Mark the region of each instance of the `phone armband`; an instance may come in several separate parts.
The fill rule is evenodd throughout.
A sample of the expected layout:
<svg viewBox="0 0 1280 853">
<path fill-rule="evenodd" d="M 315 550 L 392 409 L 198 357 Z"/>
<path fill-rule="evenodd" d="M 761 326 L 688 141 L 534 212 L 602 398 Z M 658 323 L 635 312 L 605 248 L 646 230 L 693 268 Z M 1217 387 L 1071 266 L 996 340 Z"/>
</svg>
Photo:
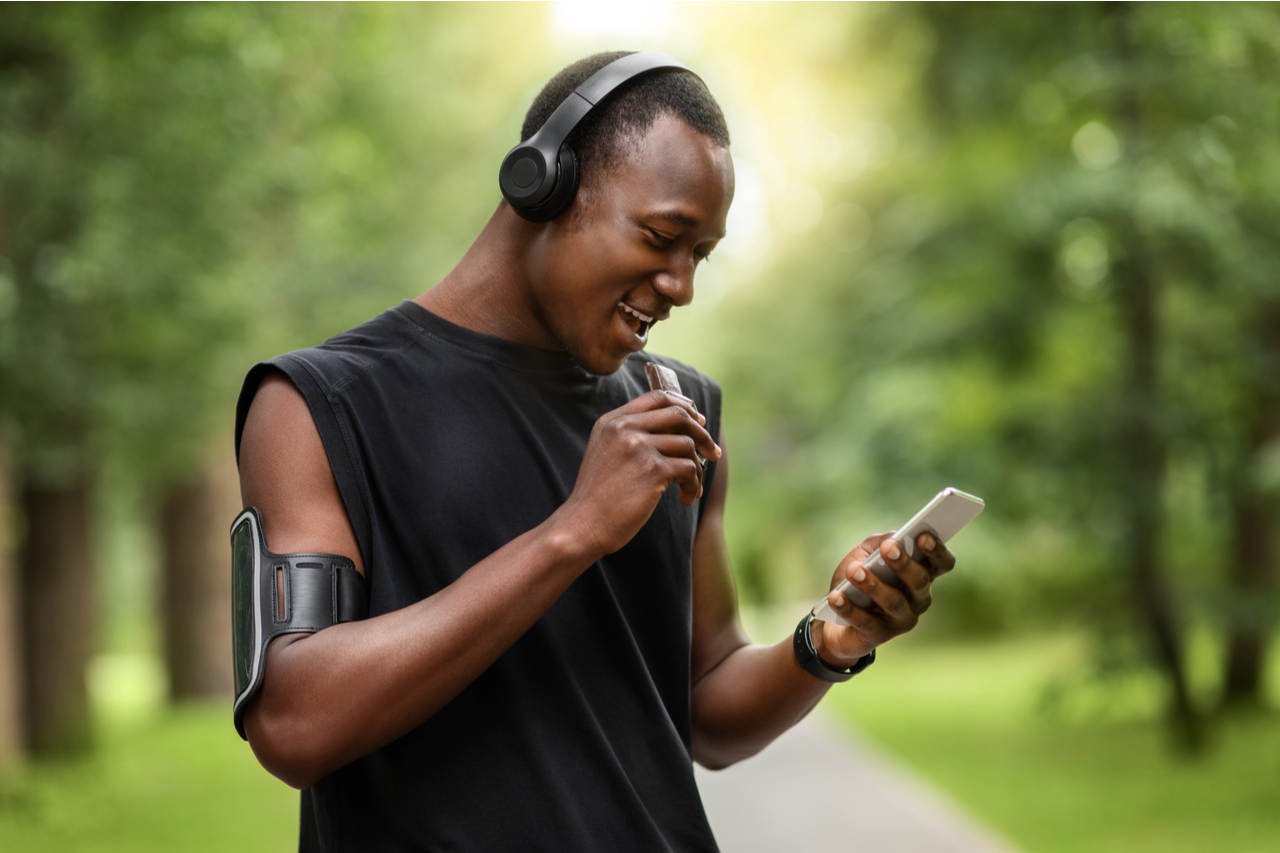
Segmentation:
<svg viewBox="0 0 1280 853">
<path fill-rule="evenodd" d="M 272 640 L 285 633 L 314 633 L 339 623 L 365 619 L 369 613 L 367 583 L 348 557 L 316 553 L 274 554 L 267 549 L 261 513 L 251 506 L 238 515 L 231 529 L 232 563 L 232 618 L 234 679 L 235 695 L 233 709 L 234 724 L 241 737 L 247 739 L 242 718 L 248 703 L 261 687 L 267 649 Z"/>
</svg>

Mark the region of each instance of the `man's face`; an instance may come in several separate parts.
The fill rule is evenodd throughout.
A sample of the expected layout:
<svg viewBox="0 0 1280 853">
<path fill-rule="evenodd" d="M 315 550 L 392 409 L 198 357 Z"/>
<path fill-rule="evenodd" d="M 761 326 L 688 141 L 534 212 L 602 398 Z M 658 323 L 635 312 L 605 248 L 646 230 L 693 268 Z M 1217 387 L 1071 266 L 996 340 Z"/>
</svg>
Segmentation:
<svg viewBox="0 0 1280 853">
<path fill-rule="evenodd" d="M 733 166 L 728 151 L 673 116 L 662 116 L 626 159 L 581 192 L 570 212 L 548 224 L 528 255 L 534 313 L 547 334 L 589 371 L 602 376 L 617 371 L 629 355 L 644 348 L 652 324 L 667 317 L 672 307 L 687 305 L 692 300 L 695 269 L 723 237 L 734 190 Z"/>
</svg>

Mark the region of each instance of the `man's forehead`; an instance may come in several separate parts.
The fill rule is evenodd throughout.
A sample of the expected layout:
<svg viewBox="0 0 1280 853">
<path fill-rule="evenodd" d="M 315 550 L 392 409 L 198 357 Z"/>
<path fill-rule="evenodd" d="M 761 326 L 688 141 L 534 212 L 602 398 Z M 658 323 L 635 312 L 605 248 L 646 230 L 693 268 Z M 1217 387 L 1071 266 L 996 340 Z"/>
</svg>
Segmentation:
<svg viewBox="0 0 1280 853">
<path fill-rule="evenodd" d="M 642 135 L 614 148 L 612 162 L 605 164 L 597 161 L 597 169 L 584 174 L 575 207 L 579 215 L 590 218 L 588 211 L 600 203 L 616 206 L 628 216 L 664 220 L 692 230 L 712 226 L 718 231 L 705 236 L 719 240 L 725 236 L 726 200 L 732 198 L 734 181 L 732 162 L 727 149 L 674 114 L 659 115 Z"/>
<path fill-rule="evenodd" d="M 667 164 L 701 156 L 709 167 L 716 168 L 707 155 L 711 151 L 728 152 L 711 137 L 691 126 L 673 112 L 658 115 L 649 126 L 643 130 L 626 131 L 618 139 L 614 147 L 613 156 L 604 165 L 603 175 L 647 164 L 660 168 Z"/>
</svg>

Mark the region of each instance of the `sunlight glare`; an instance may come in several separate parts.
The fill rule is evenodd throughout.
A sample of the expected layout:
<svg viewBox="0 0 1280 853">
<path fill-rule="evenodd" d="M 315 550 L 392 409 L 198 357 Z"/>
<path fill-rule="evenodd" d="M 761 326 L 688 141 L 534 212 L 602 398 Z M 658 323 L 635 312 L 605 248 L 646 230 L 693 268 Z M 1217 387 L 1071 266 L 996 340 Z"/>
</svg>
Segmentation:
<svg viewBox="0 0 1280 853">
<path fill-rule="evenodd" d="M 734 163 L 735 173 L 735 194 L 727 222 L 727 235 L 717 248 L 717 252 L 731 257 L 740 262 L 754 263 L 763 258 L 772 242 L 768 197 L 759 173 L 752 162 L 744 158 L 736 158 Z"/>
<path fill-rule="evenodd" d="M 645 45 L 665 40 L 672 30 L 673 19 L 672 2 L 582 2 L 578 0 L 558 0 L 551 4 L 550 26 L 552 35 L 560 40 L 584 40 L 625 37 L 638 44 Z"/>
</svg>

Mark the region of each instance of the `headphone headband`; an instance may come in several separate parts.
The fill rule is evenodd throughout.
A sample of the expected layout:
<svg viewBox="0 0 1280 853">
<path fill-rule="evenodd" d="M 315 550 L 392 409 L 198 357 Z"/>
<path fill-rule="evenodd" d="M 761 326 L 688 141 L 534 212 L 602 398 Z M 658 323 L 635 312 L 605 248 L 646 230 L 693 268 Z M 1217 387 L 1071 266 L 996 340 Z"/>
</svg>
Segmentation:
<svg viewBox="0 0 1280 853">
<path fill-rule="evenodd" d="M 564 141 L 588 112 L 622 84 L 636 77 L 658 69 L 671 68 L 694 72 L 671 56 L 655 52 L 640 52 L 625 56 L 605 66 L 577 87 L 558 107 L 534 135 L 511 150 L 503 160 L 499 177 L 501 191 L 514 210 L 525 219 L 540 222 L 549 220 L 566 210 L 575 193 L 580 179 L 576 154 Z"/>
</svg>

